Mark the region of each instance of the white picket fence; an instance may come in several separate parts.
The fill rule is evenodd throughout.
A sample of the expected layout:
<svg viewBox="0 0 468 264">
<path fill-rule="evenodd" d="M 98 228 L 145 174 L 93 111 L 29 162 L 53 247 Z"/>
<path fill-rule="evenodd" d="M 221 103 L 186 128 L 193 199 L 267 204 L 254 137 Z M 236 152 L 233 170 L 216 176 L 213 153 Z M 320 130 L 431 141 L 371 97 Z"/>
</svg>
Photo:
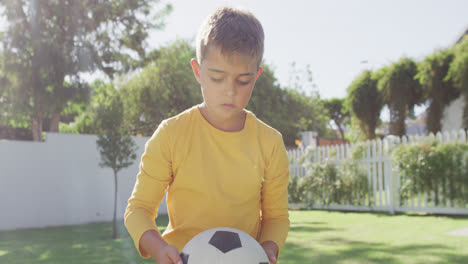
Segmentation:
<svg viewBox="0 0 468 264">
<path fill-rule="evenodd" d="M 370 203 L 370 197 L 363 198 L 362 205 L 348 204 L 332 204 L 326 205 L 323 201 L 315 200 L 307 205 L 296 205 L 292 204 L 291 207 L 297 206 L 304 207 L 304 206 L 315 209 L 338 210 L 367 211 L 384 211 L 393 214 L 396 212 L 420 212 L 442 214 L 455 214 L 468 215 L 468 202 L 464 207 L 451 205 L 448 201 L 443 205 L 436 205 L 433 193 L 415 196 L 400 203 L 400 197 L 399 193 L 401 176 L 399 171 L 392 165 L 391 151 L 397 146 L 401 144 L 411 144 L 437 138 L 441 143 L 456 141 L 463 142 L 467 142 L 467 131 L 462 130 L 456 131 L 426 135 L 397 137 L 388 137 L 382 140 L 365 141 L 365 157 L 359 160 L 359 164 L 361 171 L 367 175 L 371 191 L 368 195 L 373 199 L 373 203 Z M 311 163 L 329 161 L 333 162 L 338 166 L 343 164 L 344 159 L 350 157 L 352 150 L 356 145 L 350 144 L 346 145 L 320 147 L 313 149 L 299 149 L 287 151 L 290 158 L 290 171 L 291 177 L 304 177 L 307 173 L 307 169 L 301 163 L 305 154 L 309 152 L 308 158 Z M 466 176 L 468 181 L 468 171 Z"/>
</svg>

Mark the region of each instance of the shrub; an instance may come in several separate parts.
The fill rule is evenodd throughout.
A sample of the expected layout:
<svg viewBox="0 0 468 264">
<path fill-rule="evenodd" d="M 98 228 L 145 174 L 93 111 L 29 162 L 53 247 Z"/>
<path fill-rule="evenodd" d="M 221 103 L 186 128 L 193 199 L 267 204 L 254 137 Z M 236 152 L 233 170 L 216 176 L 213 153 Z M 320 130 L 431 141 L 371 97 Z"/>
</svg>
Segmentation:
<svg viewBox="0 0 468 264">
<path fill-rule="evenodd" d="M 288 197 L 289 203 L 305 203 L 307 200 L 307 194 L 305 189 L 305 185 L 303 182 L 304 178 L 296 177 L 290 177 L 288 188 Z"/>
<path fill-rule="evenodd" d="M 453 142 L 441 144 L 437 141 L 427 141 L 429 142 L 407 145 L 402 145 L 396 148 L 393 154 L 393 158 L 395 167 L 399 172 L 401 177 L 400 192 L 400 202 L 402 203 L 409 198 L 423 194 L 428 194 L 428 200 L 433 202 L 437 205 L 442 204 L 446 204 L 449 200 L 452 206 L 457 203 L 463 206 L 468 202 L 468 143 Z"/>
<path fill-rule="evenodd" d="M 312 205 L 320 201 L 321 205 L 340 204 L 364 205 L 366 197 L 371 197 L 369 194 L 369 185 L 367 177 L 360 168 L 359 163 L 363 155 L 364 148 L 356 147 L 350 158 L 337 162 L 334 158 L 319 162 L 314 162 L 316 154 L 315 150 L 308 151 L 303 158 L 301 162 L 307 170 L 306 176 L 302 177 L 292 177 L 290 181 L 289 190 L 289 198 L 291 203 L 295 203 L 300 202 Z M 369 203 L 373 202 L 369 199 Z"/>
</svg>

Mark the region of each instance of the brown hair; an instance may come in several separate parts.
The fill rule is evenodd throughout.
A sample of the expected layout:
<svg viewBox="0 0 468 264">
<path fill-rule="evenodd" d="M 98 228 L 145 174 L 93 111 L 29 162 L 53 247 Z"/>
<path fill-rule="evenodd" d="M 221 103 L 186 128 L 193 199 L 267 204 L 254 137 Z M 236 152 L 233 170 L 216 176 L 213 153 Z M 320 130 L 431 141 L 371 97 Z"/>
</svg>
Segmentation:
<svg viewBox="0 0 468 264">
<path fill-rule="evenodd" d="M 258 19 L 250 12 L 245 10 L 229 7 L 222 7 L 217 9 L 210 15 L 206 19 L 201 26 L 197 37 L 196 48 L 197 58 L 200 64 L 205 57 L 209 46 L 213 45 L 220 47 L 222 55 L 229 55 L 235 52 L 239 52 L 251 56 L 257 60 L 257 65 L 260 66 L 264 50 L 264 34 L 262 26 Z"/>
</svg>

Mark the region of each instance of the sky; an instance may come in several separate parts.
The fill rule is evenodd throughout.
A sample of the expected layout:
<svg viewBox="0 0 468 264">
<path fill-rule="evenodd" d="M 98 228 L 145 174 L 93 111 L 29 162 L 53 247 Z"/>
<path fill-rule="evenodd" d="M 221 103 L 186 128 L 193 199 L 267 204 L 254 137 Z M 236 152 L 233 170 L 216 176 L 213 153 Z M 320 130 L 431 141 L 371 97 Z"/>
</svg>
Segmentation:
<svg viewBox="0 0 468 264">
<path fill-rule="evenodd" d="M 296 69 L 303 70 L 309 65 L 316 88 L 322 98 L 345 97 L 347 88 L 355 77 L 362 71 L 368 69 L 375 70 L 396 61 L 404 56 L 420 61 L 438 49 L 446 48 L 454 44 L 468 26 L 468 0 L 398 0 L 386 1 L 364 0 L 324 0 L 320 1 L 312 0 L 230 0 L 164 0 L 173 4 L 173 11 L 166 19 L 166 28 L 162 31 L 154 31 L 149 39 L 150 47 L 158 47 L 179 38 L 194 39 L 200 25 L 206 16 L 218 6 L 225 5 L 246 8 L 256 15 L 262 24 L 265 32 L 265 50 L 264 59 L 267 64 L 272 65 L 280 85 L 287 85 L 290 81 L 291 63 L 296 63 Z"/>
<path fill-rule="evenodd" d="M 152 31 L 148 40 L 148 50 L 169 44 L 178 38 L 190 39 L 194 40 L 201 22 L 216 8 L 223 5 L 227 5 L 249 9 L 262 23 L 265 33 L 265 48 L 264 61 L 273 68 L 279 83 L 284 87 L 290 83 L 292 63 L 296 64 L 295 68 L 302 72 L 308 66 L 312 73 L 314 88 L 321 98 L 345 98 L 348 85 L 364 70 L 376 70 L 397 61 L 404 56 L 420 61 L 437 50 L 452 46 L 455 42 L 468 27 L 468 0 L 303 0 L 163 0 L 154 6 L 157 10 L 164 3 L 171 3 L 174 11 L 166 17 L 165 29 Z M 425 111 L 425 106 L 416 107 L 416 115 Z M 383 108 L 383 119 L 388 119 L 388 110 Z M 94 75 L 90 79 L 103 77 L 102 73 Z M 0 30 L 4 25 L 4 21 L 0 18 Z"/>
</svg>

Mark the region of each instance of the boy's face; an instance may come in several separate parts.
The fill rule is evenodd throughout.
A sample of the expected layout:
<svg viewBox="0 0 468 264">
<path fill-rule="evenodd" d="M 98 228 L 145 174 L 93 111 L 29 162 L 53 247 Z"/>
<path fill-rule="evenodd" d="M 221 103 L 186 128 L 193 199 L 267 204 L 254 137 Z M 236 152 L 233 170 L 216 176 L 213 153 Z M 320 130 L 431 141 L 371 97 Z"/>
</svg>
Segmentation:
<svg viewBox="0 0 468 264">
<path fill-rule="evenodd" d="M 228 56 L 221 54 L 220 48 L 214 46 L 210 46 L 204 59 L 200 64 L 194 59 L 192 61 L 192 66 L 196 79 L 200 83 L 204 100 L 205 109 L 210 117 L 220 122 L 234 120 L 240 117 L 250 98 L 256 81 L 262 70 L 258 65 L 256 59 L 239 53 L 235 53 Z"/>
</svg>

